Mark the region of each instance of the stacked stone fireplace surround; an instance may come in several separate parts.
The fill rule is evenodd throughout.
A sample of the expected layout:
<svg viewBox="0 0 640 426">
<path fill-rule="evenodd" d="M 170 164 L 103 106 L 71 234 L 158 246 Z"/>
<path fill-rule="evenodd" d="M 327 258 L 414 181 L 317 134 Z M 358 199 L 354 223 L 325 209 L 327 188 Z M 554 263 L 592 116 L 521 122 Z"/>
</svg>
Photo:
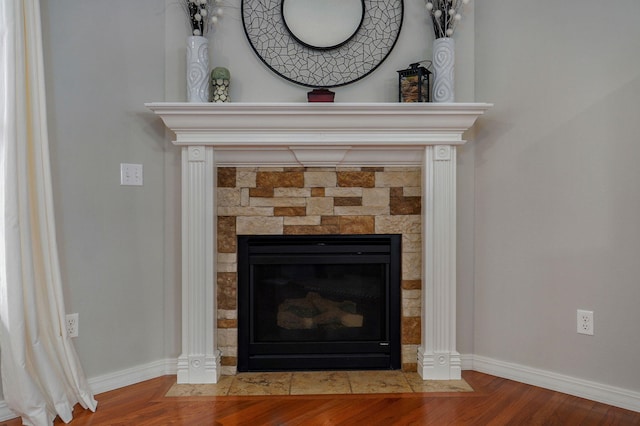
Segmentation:
<svg viewBox="0 0 640 426">
<path fill-rule="evenodd" d="M 218 167 L 217 172 L 217 314 L 218 348 L 221 352 L 221 371 L 224 376 L 236 374 L 237 351 L 237 235 L 279 235 L 324 234 L 341 235 L 364 234 L 402 234 L 402 286 L 401 333 L 402 367 L 403 371 L 417 371 L 416 354 L 421 338 L 421 167 L 414 167 Z"/>
<path fill-rule="evenodd" d="M 405 369 L 415 368 L 424 380 L 448 380 L 461 378 L 461 357 L 456 348 L 456 147 L 464 144 L 463 134 L 492 105 L 477 103 L 189 103 L 156 102 L 147 104 L 175 135 L 173 143 L 181 149 L 182 352 L 177 361 L 178 383 L 216 383 L 221 374 L 234 374 L 237 355 L 236 270 L 235 240 L 238 233 L 399 233 L 403 234 L 402 361 Z"/>
</svg>

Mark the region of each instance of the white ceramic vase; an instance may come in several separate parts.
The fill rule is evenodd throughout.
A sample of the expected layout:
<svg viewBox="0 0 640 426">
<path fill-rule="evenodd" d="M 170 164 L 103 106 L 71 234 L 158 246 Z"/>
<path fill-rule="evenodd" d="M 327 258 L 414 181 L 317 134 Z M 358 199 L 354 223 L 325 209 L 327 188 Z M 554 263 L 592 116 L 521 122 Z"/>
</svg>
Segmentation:
<svg viewBox="0 0 640 426">
<path fill-rule="evenodd" d="M 208 39 L 202 36 L 189 36 L 187 40 L 187 98 L 188 102 L 208 102 L 208 69 L 209 65 L 208 54 Z"/>
<path fill-rule="evenodd" d="M 453 39 L 449 37 L 435 39 L 433 46 L 433 66 L 434 70 L 433 99 L 434 102 L 455 102 L 454 70 L 455 60 L 455 43 Z"/>
</svg>

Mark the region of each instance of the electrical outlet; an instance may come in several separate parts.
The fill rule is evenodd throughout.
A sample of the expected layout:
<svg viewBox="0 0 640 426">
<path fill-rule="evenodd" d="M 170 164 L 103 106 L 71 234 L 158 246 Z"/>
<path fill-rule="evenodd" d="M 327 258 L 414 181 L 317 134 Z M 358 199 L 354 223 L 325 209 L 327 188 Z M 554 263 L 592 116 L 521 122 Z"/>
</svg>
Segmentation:
<svg viewBox="0 0 640 426">
<path fill-rule="evenodd" d="M 142 164 L 135 164 L 121 163 L 120 166 L 121 181 L 121 185 L 130 186 L 143 186 L 143 168 Z"/>
<path fill-rule="evenodd" d="M 593 315 L 594 315 L 593 311 L 582 310 L 578 309 L 577 312 L 577 333 L 581 334 L 592 335 L 594 334 L 594 319 Z"/>
<path fill-rule="evenodd" d="M 78 313 L 74 313 L 72 314 L 67 314 L 66 317 L 66 327 L 68 336 L 73 338 L 74 337 L 78 337 L 79 333 L 78 334 L 79 324 L 79 315 Z"/>
</svg>

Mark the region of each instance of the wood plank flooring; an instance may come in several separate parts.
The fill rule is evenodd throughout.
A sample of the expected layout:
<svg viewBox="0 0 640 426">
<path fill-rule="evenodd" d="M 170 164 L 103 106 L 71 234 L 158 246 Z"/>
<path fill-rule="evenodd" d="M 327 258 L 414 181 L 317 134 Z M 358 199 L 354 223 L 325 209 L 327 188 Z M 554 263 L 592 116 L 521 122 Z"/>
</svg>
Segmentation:
<svg viewBox="0 0 640 426">
<path fill-rule="evenodd" d="M 175 376 L 165 376 L 109 392 L 97 395 L 98 409 L 95 414 L 77 407 L 71 425 L 132 425 L 141 426 L 164 425 L 285 425 L 289 426 L 342 425 L 560 425 L 640 425 L 640 413 L 626 410 L 472 371 L 464 371 L 463 378 L 474 388 L 474 392 L 445 393 L 295 396 L 165 397 L 166 392 L 175 382 Z M 21 424 L 19 418 L 0 424 L 4 426 L 16 426 Z"/>
</svg>

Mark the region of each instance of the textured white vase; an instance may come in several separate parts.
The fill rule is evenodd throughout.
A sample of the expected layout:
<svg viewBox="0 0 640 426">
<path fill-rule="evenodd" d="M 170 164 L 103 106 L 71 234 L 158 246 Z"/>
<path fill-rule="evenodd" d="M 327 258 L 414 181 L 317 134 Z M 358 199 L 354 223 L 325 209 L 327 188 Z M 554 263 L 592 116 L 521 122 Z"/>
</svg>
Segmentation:
<svg viewBox="0 0 640 426">
<path fill-rule="evenodd" d="M 433 46 L 433 62 L 434 71 L 433 102 L 455 102 L 454 70 L 455 60 L 455 44 L 453 39 L 449 37 L 435 39 Z"/>
<path fill-rule="evenodd" d="M 208 39 L 202 36 L 190 36 L 187 40 L 187 98 L 188 102 L 208 102 Z"/>
</svg>

